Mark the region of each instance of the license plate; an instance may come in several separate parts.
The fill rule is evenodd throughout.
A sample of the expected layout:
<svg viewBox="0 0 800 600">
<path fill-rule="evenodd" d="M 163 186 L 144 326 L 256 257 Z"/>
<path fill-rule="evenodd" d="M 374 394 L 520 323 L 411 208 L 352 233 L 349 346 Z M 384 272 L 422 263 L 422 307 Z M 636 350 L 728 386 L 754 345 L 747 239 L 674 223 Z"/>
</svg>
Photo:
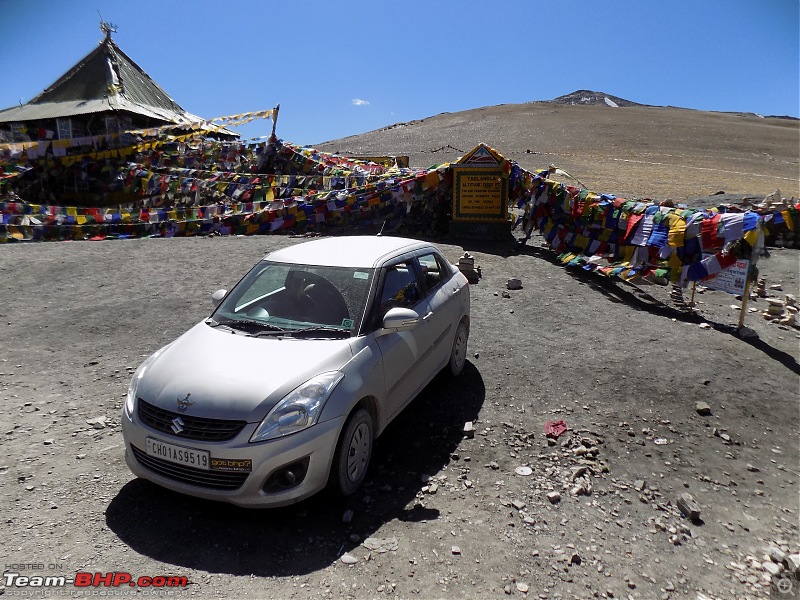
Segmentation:
<svg viewBox="0 0 800 600">
<path fill-rule="evenodd" d="M 167 443 L 151 438 L 146 438 L 146 455 L 161 459 L 173 463 L 204 470 L 210 470 L 210 452 L 202 450 L 190 448 Z"/>
</svg>

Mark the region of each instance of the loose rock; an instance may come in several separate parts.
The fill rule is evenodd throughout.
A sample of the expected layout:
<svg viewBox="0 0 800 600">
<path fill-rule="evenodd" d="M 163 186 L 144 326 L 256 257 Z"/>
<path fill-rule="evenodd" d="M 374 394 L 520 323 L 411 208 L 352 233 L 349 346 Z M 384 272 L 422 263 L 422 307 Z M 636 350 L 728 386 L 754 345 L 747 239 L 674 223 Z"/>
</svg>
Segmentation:
<svg viewBox="0 0 800 600">
<path fill-rule="evenodd" d="M 695 409 L 698 414 L 702 416 L 709 416 L 712 414 L 710 405 L 705 402 L 700 401 L 696 403 Z"/>
</svg>

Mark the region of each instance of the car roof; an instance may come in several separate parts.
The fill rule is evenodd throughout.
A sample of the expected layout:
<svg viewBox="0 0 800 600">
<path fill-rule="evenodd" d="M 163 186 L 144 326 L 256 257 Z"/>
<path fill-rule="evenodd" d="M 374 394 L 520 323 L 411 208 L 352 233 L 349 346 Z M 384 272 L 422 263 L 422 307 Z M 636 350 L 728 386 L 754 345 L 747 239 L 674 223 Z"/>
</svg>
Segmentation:
<svg viewBox="0 0 800 600">
<path fill-rule="evenodd" d="M 414 239 L 385 236 L 340 236 L 320 239 L 306 242 L 278 250 L 267 255 L 264 259 L 276 262 L 328 266 L 371 268 L 380 264 L 387 258 L 423 248 L 435 249 L 431 244 Z"/>
</svg>

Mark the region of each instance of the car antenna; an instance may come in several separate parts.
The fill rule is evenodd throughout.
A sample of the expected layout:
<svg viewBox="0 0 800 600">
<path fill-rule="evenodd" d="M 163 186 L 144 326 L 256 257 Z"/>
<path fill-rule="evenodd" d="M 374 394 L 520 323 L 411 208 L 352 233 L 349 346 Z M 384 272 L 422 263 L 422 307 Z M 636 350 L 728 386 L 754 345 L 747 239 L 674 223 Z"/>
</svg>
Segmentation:
<svg viewBox="0 0 800 600">
<path fill-rule="evenodd" d="M 385 219 L 383 222 L 383 223 L 380 230 L 377 235 L 378 237 L 382 236 L 384 228 L 388 220 L 389 219 Z"/>
</svg>

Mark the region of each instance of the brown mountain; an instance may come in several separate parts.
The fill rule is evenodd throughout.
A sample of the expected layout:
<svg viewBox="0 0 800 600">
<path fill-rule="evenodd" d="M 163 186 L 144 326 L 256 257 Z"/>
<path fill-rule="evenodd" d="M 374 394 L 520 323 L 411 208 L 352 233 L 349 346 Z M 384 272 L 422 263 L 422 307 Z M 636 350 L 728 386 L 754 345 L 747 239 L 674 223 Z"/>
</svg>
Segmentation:
<svg viewBox="0 0 800 600">
<path fill-rule="evenodd" d="M 444 113 L 420 120 L 396 124 L 377 130 L 320 144 L 317 148 L 356 155 L 409 155 L 412 166 L 423 167 L 454 161 L 482 141 L 528 170 L 537 170 L 552 164 L 570 173 L 589 189 L 630 198 L 673 199 L 704 204 L 704 198 L 721 191 L 760 199 L 779 188 L 784 197 L 800 197 L 800 121 L 795 119 L 639 105 L 608 94 L 582 90 L 551 101 L 491 106 L 454 113 Z M 618 106 L 612 107 L 605 98 Z"/>
</svg>

